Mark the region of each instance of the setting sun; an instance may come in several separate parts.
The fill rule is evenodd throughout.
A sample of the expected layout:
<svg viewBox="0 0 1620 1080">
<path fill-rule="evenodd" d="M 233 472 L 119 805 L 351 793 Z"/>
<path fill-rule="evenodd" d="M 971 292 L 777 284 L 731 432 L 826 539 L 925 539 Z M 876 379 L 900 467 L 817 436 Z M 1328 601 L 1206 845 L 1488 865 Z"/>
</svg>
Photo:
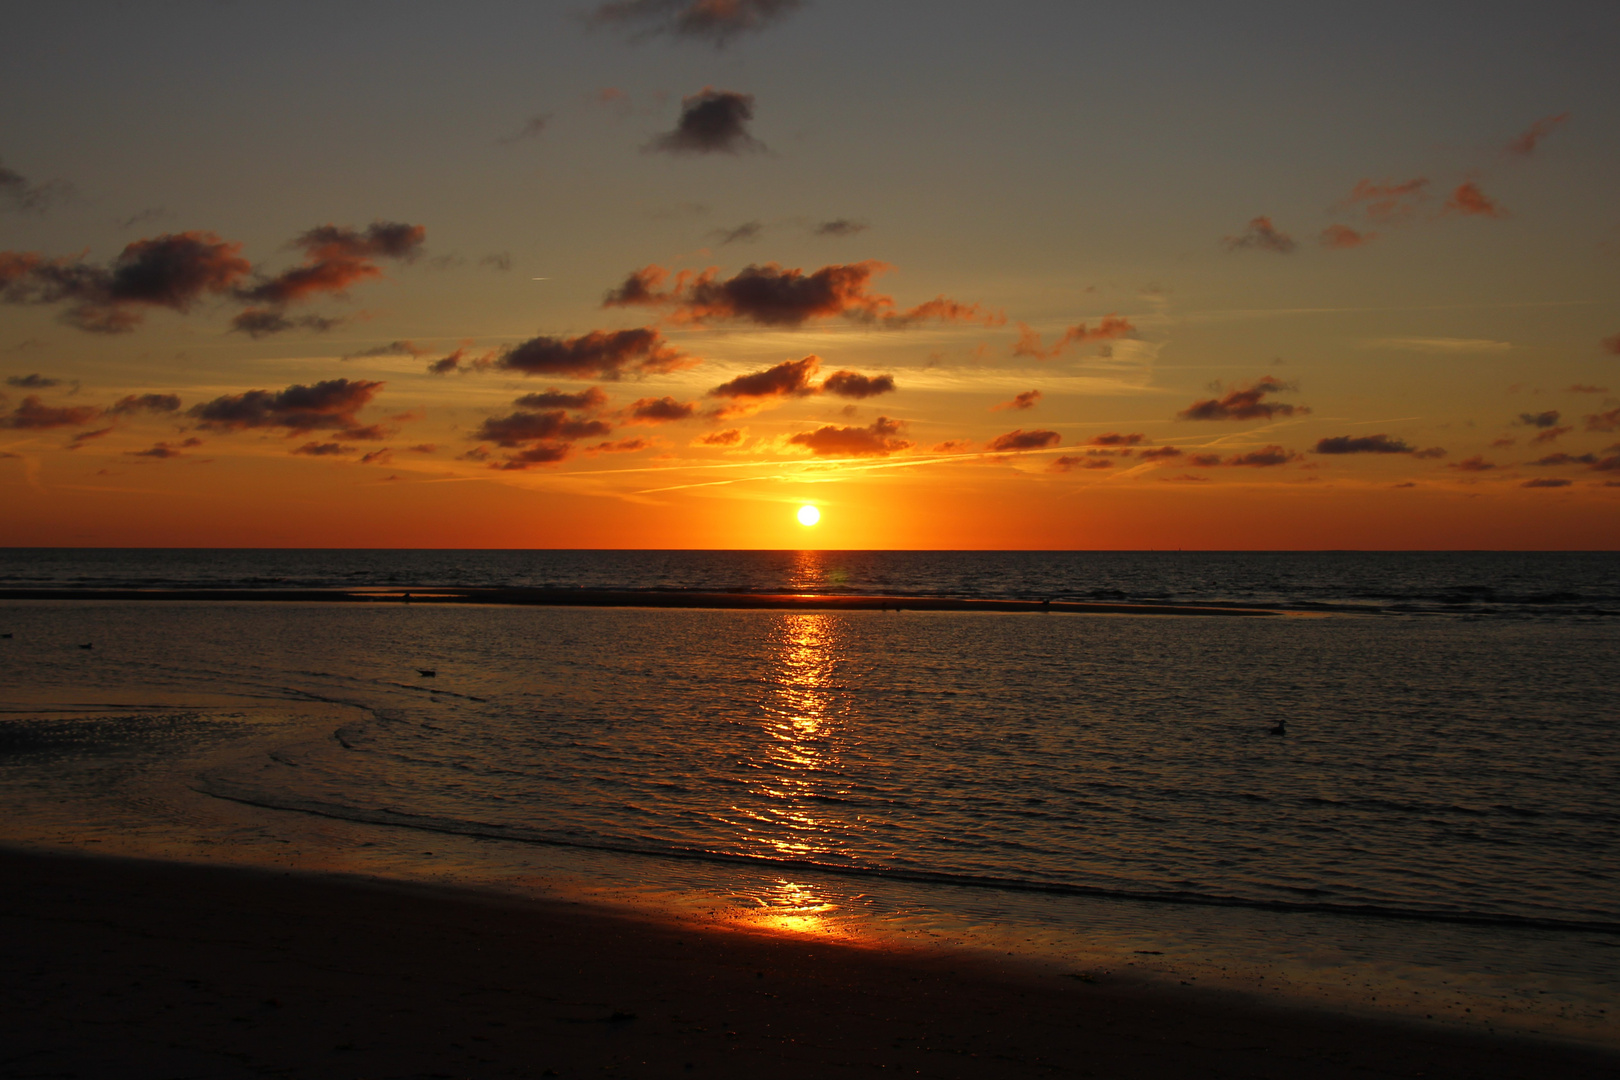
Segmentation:
<svg viewBox="0 0 1620 1080">
<path fill-rule="evenodd" d="M 821 516 L 818 508 L 812 505 L 803 505 L 797 512 L 797 519 L 802 526 L 815 526 L 819 521 Z"/>
</svg>

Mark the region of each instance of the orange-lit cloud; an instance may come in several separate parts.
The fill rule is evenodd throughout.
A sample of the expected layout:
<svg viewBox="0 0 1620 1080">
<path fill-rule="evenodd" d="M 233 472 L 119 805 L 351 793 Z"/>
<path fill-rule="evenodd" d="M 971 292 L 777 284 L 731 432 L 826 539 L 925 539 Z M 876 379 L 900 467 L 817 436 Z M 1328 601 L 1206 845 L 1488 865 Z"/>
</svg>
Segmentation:
<svg viewBox="0 0 1620 1080">
<path fill-rule="evenodd" d="M 1127 319 L 1109 313 L 1093 328 L 1084 323 L 1069 327 L 1049 348 L 1044 347 L 1040 335 L 1025 324 L 1019 323 L 1019 336 L 1012 349 L 1013 355 L 1045 360 L 1055 358 L 1071 345 L 1118 339 L 1132 336 L 1137 328 Z"/>
<path fill-rule="evenodd" d="M 1378 224 L 1396 224 L 1409 220 L 1415 212 L 1418 205 L 1426 199 L 1429 180 L 1425 177 L 1418 177 L 1402 183 L 1383 182 L 1377 183 L 1365 178 L 1358 181 L 1348 196 L 1337 204 L 1334 209 L 1341 210 L 1359 209 L 1369 221 Z"/>
<path fill-rule="evenodd" d="M 1608 394 L 1610 388 L 1587 384 L 1573 384 L 1563 389 L 1569 393 L 1594 394 Z M 1616 335 L 1616 351 L 1620 353 L 1620 335 Z"/>
<path fill-rule="evenodd" d="M 1604 351 L 1614 355 L 1620 356 L 1620 332 L 1610 337 L 1603 339 L 1600 344 Z M 1589 390 L 1583 392 L 1594 392 Z"/>
<path fill-rule="evenodd" d="M 1506 218 L 1509 213 L 1481 191 L 1474 181 L 1465 181 L 1454 190 L 1444 207 L 1444 213 L 1493 218 Z"/>
<path fill-rule="evenodd" d="M 487 417 L 471 438 L 493 442 L 504 448 L 512 448 L 539 441 L 573 441 L 583 438 L 605 436 L 612 432 L 612 426 L 600 420 L 571 417 L 562 410 L 550 410 L 543 412 L 516 412 L 504 417 Z"/>
<path fill-rule="evenodd" d="M 156 414 L 166 414 L 178 411 L 181 404 L 180 398 L 175 394 L 148 393 L 140 395 L 127 395 L 108 408 L 108 413 L 121 415 L 142 412 L 148 412 Z"/>
<path fill-rule="evenodd" d="M 1308 408 L 1280 402 L 1263 400 L 1270 394 L 1293 390 L 1292 386 L 1270 376 L 1265 376 L 1246 386 L 1232 389 L 1219 398 L 1199 400 L 1177 414 L 1179 420 L 1237 420 L 1270 419 L 1308 413 Z"/>
<path fill-rule="evenodd" d="M 819 368 L 819 357 L 812 354 L 797 360 L 785 361 L 768 369 L 739 376 L 708 391 L 709 396 L 733 399 L 764 399 L 808 396 L 816 392 L 810 381 Z"/>
<path fill-rule="evenodd" d="M 335 379 L 308 385 L 295 384 L 281 391 L 253 390 L 234 395 L 226 395 L 192 407 L 187 414 L 197 419 L 199 428 L 210 431 L 227 432 L 258 428 L 283 428 L 294 434 L 316 430 L 339 429 L 348 437 L 369 437 L 374 429 L 362 428 L 356 417 L 357 412 L 371 402 L 384 385 L 382 381 Z"/>
<path fill-rule="evenodd" d="M 37 395 L 27 395 L 9 415 L 0 416 L 0 427 L 27 430 L 48 430 L 62 427 L 81 426 L 101 416 L 103 411 L 92 406 L 58 407 L 45 405 Z"/>
<path fill-rule="evenodd" d="M 1011 400 L 991 406 L 991 411 L 1026 410 L 1035 406 L 1043 396 L 1039 389 L 1018 393 Z"/>
<path fill-rule="evenodd" d="M 1058 432 L 1047 430 L 1037 430 L 1025 431 L 1020 428 L 992 438 L 986 445 L 989 450 L 995 452 L 1019 452 L 1056 446 L 1063 442 Z"/>
<path fill-rule="evenodd" d="M 1538 119 L 1525 131 L 1507 144 L 1505 151 L 1510 157 L 1527 158 L 1533 155 L 1541 142 L 1562 126 L 1570 118 L 1570 113 L 1566 112 Z"/>
<path fill-rule="evenodd" d="M 1323 230 L 1319 237 L 1319 244 L 1330 249 L 1343 250 L 1363 246 L 1376 238 L 1378 234 L 1368 231 L 1360 231 L 1341 224 L 1334 224 Z"/>
<path fill-rule="evenodd" d="M 695 440 L 694 445 L 715 446 L 737 446 L 743 438 L 743 433 L 740 429 L 732 428 L 706 433 Z"/>
<path fill-rule="evenodd" d="M 666 342 L 659 331 L 648 327 L 615 331 L 595 331 L 573 338 L 535 337 L 503 351 L 492 360 L 495 368 L 531 376 L 619 379 L 627 375 L 661 374 L 692 366 L 698 361 L 680 353 Z"/>
<path fill-rule="evenodd" d="M 670 396 L 658 398 L 641 398 L 632 403 L 625 419 L 626 424 L 659 424 L 682 421 L 691 418 L 696 412 L 698 407 L 696 402 L 681 402 Z"/>
<path fill-rule="evenodd" d="M 1049 471 L 1060 472 L 1067 472 L 1076 468 L 1093 469 L 1105 469 L 1113 467 L 1113 463 L 1109 458 L 1083 457 L 1064 455 L 1055 459 L 1049 466 Z"/>
<path fill-rule="evenodd" d="M 805 447 L 818 456 L 884 456 L 910 448 L 913 443 L 900 437 L 902 423 L 880 415 L 872 424 L 865 427 L 844 427 L 828 425 L 812 431 L 795 434 L 787 440 L 789 444 Z"/>
<path fill-rule="evenodd" d="M 901 327 L 929 320 L 949 322 L 976 321 L 995 326 L 1004 318 L 975 304 L 965 304 L 942 297 L 903 311 L 896 310 L 893 298 L 870 290 L 872 278 L 890 267 L 873 259 L 857 263 L 825 266 L 811 273 L 774 264 L 750 265 L 726 280 L 713 268 L 697 273 L 681 271 L 667 290 L 668 270 L 652 265 L 633 272 L 604 298 L 603 307 L 644 306 L 667 309 L 672 324 L 700 326 L 718 322 L 741 322 L 773 327 L 796 327 L 813 320 L 840 317 L 856 322 Z"/>
<path fill-rule="evenodd" d="M 1290 235 L 1276 228 L 1268 216 L 1257 216 L 1251 220 L 1242 234 L 1224 237 L 1222 243 L 1229 251 L 1249 249 L 1273 252 L 1279 254 L 1287 254 L 1296 250 L 1297 244 Z"/>
<path fill-rule="evenodd" d="M 828 376 L 821 385 L 821 392 L 849 399 L 861 400 L 894 391 L 896 387 L 893 376 L 887 374 L 871 376 L 848 370 L 839 370 Z"/>
</svg>

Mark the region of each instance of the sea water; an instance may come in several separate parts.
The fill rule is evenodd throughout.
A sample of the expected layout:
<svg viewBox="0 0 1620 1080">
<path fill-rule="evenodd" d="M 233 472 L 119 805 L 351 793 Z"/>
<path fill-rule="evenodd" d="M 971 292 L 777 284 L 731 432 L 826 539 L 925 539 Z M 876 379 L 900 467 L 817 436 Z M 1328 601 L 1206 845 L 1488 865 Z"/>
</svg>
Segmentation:
<svg viewBox="0 0 1620 1080">
<path fill-rule="evenodd" d="M 1608 555 L 1267 555 L 1026 553 L 135 553 L 10 551 L 0 558 L 0 587 L 589 585 L 614 588 L 831 592 L 1269 604 L 1285 613 L 1271 618 L 243 602 L 28 600 L 0 601 L 0 651 L 11 674 L 0 730 L 0 840 L 426 877 L 622 903 L 797 932 L 1026 952 L 1090 978 L 1130 968 L 1207 984 L 1278 987 L 1347 1004 L 1611 1040 L 1620 926 L 1615 685 L 1620 560 Z"/>
</svg>

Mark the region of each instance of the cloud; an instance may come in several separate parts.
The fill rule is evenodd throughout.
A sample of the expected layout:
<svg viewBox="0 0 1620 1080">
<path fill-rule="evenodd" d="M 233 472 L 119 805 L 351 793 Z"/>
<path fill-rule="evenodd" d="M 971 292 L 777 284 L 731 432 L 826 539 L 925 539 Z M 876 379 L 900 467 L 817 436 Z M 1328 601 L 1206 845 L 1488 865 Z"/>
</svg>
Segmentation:
<svg viewBox="0 0 1620 1080">
<path fill-rule="evenodd" d="M 1377 234 L 1370 231 L 1360 231 L 1341 224 L 1333 224 L 1324 229 L 1318 238 L 1321 246 L 1331 249 L 1342 250 L 1363 246 L 1376 238 Z"/>
<path fill-rule="evenodd" d="M 1055 358 L 1070 345 L 1118 339 L 1132 336 L 1137 330 L 1128 319 L 1110 313 L 1102 319 L 1094 329 L 1083 323 L 1070 327 L 1048 349 L 1043 347 L 1040 335 L 1025 324 L 1019 323 L 1019 337 L 1012 349 L 1013 355 L 1045 360 Z"/>
<path fill-rule="evenodd" d="M 490 352 L 475 356 L 469 356 L 467 348 L 458 348 L 448 355 L 430 363 L 426 369 L 430 374 L 445 375 L 454 372 L 464 373 L 485 370 L 494 363 L 496 353 Z"/>
<path fill-rule="evenodd" d="M 1275 417 L 1310 413 L 1308 408 L 1285 403 L 1262 400 L 1269 394 L 1293 390 L 1293 387 L 1270 376 L 1265 376 L 1246 386 L 1232 389 L 1219 398 L 1196 401 L 1186 409 L 1176 415 L 1179 420 L 1236 420 L 1271 419 Z"/>
<path fill-rule="evenodd" d="M 543 392 L 527 394 L 515 400 L 514 404 L 521 408 L 541 410 L 550 409 L 567 409 L 587 411 L 597 411 L 604 407 L 608 400 L 606 395 L 599 387 L 591 387 L 578 393 L 570 393 L 551 388 Z"/>
<path fill-rule="evenodd" d="M 67 446 L 68 450 L 74 450 L 91 441 L 99 439 L 113 432 L 114 427 L 110 426 L 100 429 L 81 432 L 74 435 Z"/>
<path fill-rule="evenodd" d="M 360 359 L 386 357 L 421 357 L 430 351 L 407 340 L 397 340 L 392 342 L 371 347 L 343 355 L 339 358 L 345 361 Z"/>
<path fill-rule="evenodd" d="M 644 438 L 632 438 L 609 442 L 603 442 L 586 448 L 586 452 L 591 454 L 610 453 L 629 453 L 653 448 L 657 444 Z"/>
<path fill-rule="evenodd" d="M 1606 412 L 1586 415 L 1584 418 L 1586 430 L 1596 432 L 1612 432 L 1620 429 L 1620 406 Z"/>
<path fill-rule="evenodd" d="M 810 432 L 803 432 L 790 436 L 787 443 L 805 447 L 817 456 L 884 456 L 910 448 L 913 443 L 900 437 L 901 423 L 881 415 L 868 427 L 843 427 L 827 425 Z"/>
<path fill-rule="evenodd" d="M 1258 216 L 1250 220 L 1244 232 L 1237 236 L 1225 236 L 1221 242 L 1227 250 L 1234 251 L 1247 249 L 1268 251 L 1279 254 L 1289 254 L 1298 246 L 1292 237 L 1276 228 L 1268 216 Z"/>
<path fill-rule="evenodd" d="M 893 376 L 888 374 L 869 376 L 850 370 L 839 370 L 828 376 L 819 387 L 822 393 L 855 400 L 862 400 L 897 390 Z"/>
<path fill-rule="evenodd" d="M 211 232 L 193 231 L 131 242 L 106 268 L 89 264 L 82 260 L 46 259 L 34 253 L 0 252 L 0 301 L 16 304 L 70 304 L 62 319 L 82 330 L 101 333 L 126 333 L 142 322 L 144 308 L 161 307 L 185 313 L 201 297 L 229 292 L 250 270 L 250 264 L 239 256 L 240 244 L 223 242 Z"/>
<path fill-rule="evenodd" d="M 905 326 L 931 319 L 948 322 L 979 321 L 994 325 L 1003 317 L 983 311 L 977 304 L 964 304 L 941 297 L 905 311 L 895 311 L 893 298 L 870 291 L 871 278 L 889 269 L 885 263 L 869 260 L 858 263 L 826 266 L 809 274 L 773 263 L 748 266 L 729 279 L 722 279 L 714 268 L 696 274 L 682 271 L 667 291 L 661 291 L 670 274 L 661 267 L 649 266 L 632 273 L 603 299 L 603 307 L 644 306 L 669 308 L 672 323 L 702 325 L 720 321 L 733 321 L 773 327 L 796 327 L 815 319 L 841 317 L 860 323 Z"/>
<path fill-rule="evenodd" d="M 1462 461 L 1450 463 L 1445 467 L 1464 472 L 1480 472 L 1487 471 L 1497 468 L 1495 464 L 1484 460 L 1482 456 L 1477 455 Z"/>
<path fill-rule="evenodd" d="M 1556 426 L 1561 418 L 1558 410 L 1549 410 L 1538 414 L 1526 413 L 1520 413 L 1515 423 L 1519 425 L 1545 429 Z"/>
<path fill-rule="evenodd" d="M 71 197 L 74 193 L 72 186 L 61 180 L 55 179 L 40 183 L 32 183 L 20 174 L 0 164 L 0 208 L 32 213 L 43 213 L 59 202 Z"/>
<path fill-rule="evenodd" d="M 1078 457 L 1065 455 L 1057 458 L 1048 466 L 1050 472 L 1067 472 L 1076 468 L 1095 469 L 1104 469 L 1113 467 L 1113 462 L 1106 458 L 1100 458 Z"/>
<path fill-rule="evenodd" d="M 1166 460 L 1180 457 L 1184 453 L 1180 449 L 1170 446 L 1164 446 L 1157 448 L 1151 448 L 1140 451 L 1140 459 L 1145 460 Z"/>
<path fill-rule="evenodd" d="M 636 36 L 666 34 L 673 37 L 705 40 L 720 48 L 740 34 L 759 31 L 788 16 L 802 6 L 804 0 L 612 0 L 598 5 L 587 17 L 590 22 L 624 29 Z"/>
<path fill-rule="evenodd" d="M 316 333 L 326 332 L 342 324 L 344 319 L 311 315 L 289 318 L 281 310 L 270 308 L 250 308 L 233 317 L 231 321 L 231 331 L 245 333 L 255 340 L 298 328 L 308 329 Z"/>
<path fill-rule="evenodd" d="M 102 410 L 91 406 L 63 407 L 46 406 L 36 395 L 27 395 L 9 415 L 0 415 L 0 427 L 25 430 L 45 430 L 86 424 L 102 415 Z"/>
<path fill-rule="evenodd" d="M 1610 388 L 1587 384 L 1573 384 L 1563 389 L 1568 393 L 1597 394 L 1608 394 Z M 1616 338 L 1620 338 L 1619 334 Z"/>
<path fill-rule="evenodd" d="M 1124 434 L 1113 432 L 1109 432 L 1094 436 L 1087 441 L 1087 445 L 1102 447 L 1134 447 L 1145 441 L 1145 435 L 1136 433 Z"/>
<path fill-rule="evenodd" d="M 1191 483 L 1206 483 L 1210 479 L 1206 477 L 1183 473 L 1175 476 L 1161 478 L 1164 482 Z"/>
<path fill-rule="evenodd" d="M 604 421 L 569 416 L 562 410 L 550 410 L 545 412 L 517 412 L 501 418 L 487 417 L 471 438 L 495 442 L 499 446 L 510 448 L 537 441 L 572 441 L 583 438 L 605 436 L 612 433 L 612 427 Z"/>
<path fill-rule="evenodd" d="M 736 153 L 763 150 L 765 145 L 748 133 L 747 125 L 753 118 L 753 96 L 706 87 L 697 94 L 683 98 L 681 115 L 674 130 L 657 137 L 644 149 L 649 151 L 682 154 Z"/>
<path fill-rule="evenodd" d="M 204 444 L 203 440 L 191 437 L 177 444 L 165 442 L 157 442 L 152 447 L 145 450 L 133 451 L 126 451 L 125 455 L 161 460 L 165 460 L 185 456 L 184 451 Z"/>
<path fill-rule="evenodd" d="M 1570 113 L 1566 112 L 1537 119 L 1529 128 L 1507 144 L 1504 150 L 1508 156 L 1523 159 L 1531 157 L 1537 149 L 1540 143 L 1563 125 L 1570 118 Z"/>
<path fill-rule="evenodd" d="M 701 436 L 695 441 L 693 445 L 716 446 L 734 446 L 740 443 L 743 437 L 743 433 L 740 429 L 732 428 L 707 433 Z"/>
<path fill-rule="evenodd" d="M 378 220 L 364 230 L 328 225 L 311 228 L 293 242 L 305 252 L 302 264 L 237 290 L 242 301 L 279 307 L 324 295 L 342 296 L 353 285 L 383 276 L 375 260 L 385 258 L 407 262 L 419 257 L 425 238 L 424 226 Z M 251 316 L 258 333 L 246 325 L 237 327 L 257 337 L 305 324 L 299 320 L 280 327 L 270 312 L 260 310 L 245 312 L 238 320 Z"/>
<path fill-rule="evenodd" d="M 511 145 L 521 141 L 537 138 L 545 129 L 552 118 L 552 114 L 547 113 L 531 115 L 515 133 L 496 139 L 497 145 Z"/>
<path fill-rule="evenodd" d="M 1531 442 L 1535 445 L 1539 445 L 1554 442 L 1563 435 L 1567 434 L 1575 430 L 1572 425 L 1563 425 L 1546 429 L 1537 434 Z"/>
<path fill-rule="evenodd" d="M 1035 406 L 1043 396 L 1041 390 L 1033 389 L 1015 395 L 1012 399 L 992 406 L 990 411 L 1001 411 L 1026 410 Z"/>
<path fill-rule="evenodd" d="M 1509 351 L 1514 346 L 1509 342 L 1486 339 L 1469 339 L 1442 337 L 1375 338 L 1366 342 L 1369 347 L 1421 352 L 1442 353 L 1496 352 Z"/>
<path fill-rule="evenodd" d="M 508 471 L 521 471 L 537 464 L 554 464 L 565 460 L 571 453 L 573 448 L 572 443 L 544 443 L 531 446 L 507 457 L 501 464 L 492 463 L 490 467 Z M 472 456 L 482 450 L 481 446 L 462 456 L 474 460 L 482 460 Z"/>
<path fill-rule="evenodd" d="M 318 457 L 344 455 L 355 452 L 357 448 L 348 446 L 343 446 L 335 442 L 317 443 L 312 441 L 304 444 L 291 451 L 292 454 Z"/>
<path fill-rule="evenodd" d="M 1384 182 L 1375 183 L 1365 178 L 1358 181 L 1348 196 L 1333 208 L 1338 210 L 1359 209 L 1369 221 L 1379 224 L 1397 224 L 1410 219 L 1419 204 L 1426 199 L 1429 180 L 1423 176 L 1401 183 Z"/>
<path fill-rule="evenodd" d="M 736 399 L 760 399 L 809 396 L 817 391 L 809 382 L 819 368 L 819 356 L 809 355 L 799 360 L 785 361 L 768 369 L 739 376 L 708 391 L 709 396 Z"/>
<path fill-rule="evenodd" d="M 1229 466 L 1250 467 L 1270 467 L 1277 466 L 1301 459 L 1301 455 L 1273 444 L 1250 452 L 1233 456 L 1224 463 Z"/>
<path fill-rule="evenodd" d="M 406 447 L 407 452 L 426 454 L 430 454 L 435 453 L 438 449 L 437 444 L 427 443 L 423 443 Z"/>
<path fill-rule="evenodd" d="M 1211 467 L 1220 465 L 1222 460 L 1219 454 L 1211 453 L 1200 454 L 1192 455 L 1187 458 L 1188 464 L 1199 467 Z"/>
<path fill-rule="evenodd" d="M 62 384 L 62 380 L 48 377 L 38 373 L 33 373 L 22 376 L 8 376 L 5 381 L 8 386 L 24 389 L 46 389 L 53 388 Z"/>
<path fill-rule="evenodd" d="M 833 237 L 846 237 L 855 235 L 868 229 L 869 225 L 865 222 L 843 218 L 839 218 L 818 223 L 811 229 L 816 236 Z"/>
<path fill-rule="evenodd" d="M 129 414 L 143 411 L 158 414 L 172 413 L 179 410 L 181 403 L 179 396 L 175 394 L 148 393 L 140 395 L 126 395 L 108 409 L 110 414 Z"/>
<path fill-rule="evenodd" d="M 698 407 L 696 402 L 683 403 L 670 396 L 659 398 L 641 398 L 632 403 L 626 422 L 633 424 L 658 424 L 681 421 L 691 418 L 696 412 Z"/>
<path fill-rule="evenodd" d="M 1443 213 L 1494 218 L 1504 218 L 1509 216 L 1508 212 L 1483 193 L 1476 183 L 1467 180 L 1455 189 L 1445 204 Z"/>
<path fill-rule="evenodd" d="M 758 239 L 764 231 L 764 224 L 758 220 L 744 223 L 732 229 L 725 229 L 715 230 L 713 234 L 722 246 L 737 242 L 746 242 Z"/>
<path fill-rule="evenodd" d="M 187 414 L 199 420 L 198 426 L 203 430 L 225 432 L 262 428 L 283 428 L 292 433 L 337 429 L 349 437 L 356 437 L 354 431 L 362 431 L 355 414 L 370 402 L 385 384 L 381 381 L 334 379 L 310 385 L 295 384 L 280 391 L 252 390 L 239 394 L 221 396 L 211 401 L 193 406 Z"/>
<path fill-rule="evenodd" d="M 1556 466 L 1582 464 L 1587 465 L 1594 465 L 1598 463 L 1598 459 L 1595 454 L 1589 453 L 1578 455 L 1572 455 L 1562 452 L 1551 454 L 1529 464 L 1537 466 Z"/>
<path fill-rule="evenodd" d="M 1361 436 L 1347 436 L 1326 437 L 1319 440 L 1314 449 L 1317 454 L 1338 455 L 1366 453 L 1381 454 L 1419 454 L 1418 450 L 1402 440 L 1383 434 Z M 1442 449 L 1438 454 L 1423 452 L 1429 456 L 1437 456 L 1444 453 Z"/>
<path fill-rule="evenodd" d="M 1523 482 L 1520 486 L 1524 488 L 1560 488 L 1570 486 L 1573 482 L 1567 479 L 1551 478 L 1534 478 Z"/>
<path fill-rule="evenodd" d="M 512 268 L 512 262 L 511 253 L 502 251 L 485 255 L 479 258 L 478 265 L 500 272 L 509 272 Z"/>
<path fill-rule="evenodd" d="M 504 350 L 493 361 L 493 367 L 530 376 L 548 376 L 556 378 L 597 378 L 617 380 L 627 375 L 663 374 L 696 364 L 666 343 L 659 331 L 647 327 L 616 331 L 595 331 L 573 338 L 536 337 Z"/>
<path fill-rule="evenodd" d="M 360 458 L 359 464 L 363 465 L 378 464 L 392 464 L 392 450 L 388 448 L 381 449 L 367 453 Z"/>
<path fill-rule="evenodd" d="M 1058 432 L 1047 430 L 1037 430 L 1025 431 L 1020 428 L 992 438 L 987 444 L 988 450 L 995 452 L 1019 452 L 1057 446 L 1063 441 Z"/>
<path fill-rule="evenodd" d="M 1620 332 L 1610 337 L 1604 339 L 1599 343 L 1604 351 L 1614 355 L 1620 356 Z"/>
<path fill-rule="evenodd" d="M 935 453 L 955 453 L 971 449 L 973 444 L 970 440 L 960 439 L 958 440 L 948 440 L 935 445 L 930 450 Z"/>
</svg>

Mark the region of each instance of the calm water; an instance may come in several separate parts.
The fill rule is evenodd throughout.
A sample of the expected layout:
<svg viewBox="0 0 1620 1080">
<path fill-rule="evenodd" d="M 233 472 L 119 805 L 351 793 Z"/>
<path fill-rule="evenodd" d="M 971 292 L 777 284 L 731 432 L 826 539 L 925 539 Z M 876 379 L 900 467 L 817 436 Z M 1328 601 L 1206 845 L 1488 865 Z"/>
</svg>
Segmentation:
<svg viewBox="0 0 1620 1080">
<path fill-rule="evenodd" d="M 1484 949 L 1519 980 L 1554 969 L 1581 982 L 1587 1007 L 1611 994 L 1620 926 L 1619 770 L 1614 556 L 1369 556 L 684 553 L 152 553 L 60 552 L 36 561 L 7 552 L 6 582 L 396 584 L 585 584 L 658 588 L 845 589 L 985 595 L 1098 595 L 1386 609 L 1384 614 L 1312 614 L 1256 619 L 932 613 L 671 610 L 170 602 L 0 601 L 0 653 L 16 676 L 16 703 L 0 719 L 0 786 L 13 838 L 187 830 L 199 809 L 148 784 L 126 799 L 108 793 L 185 760 L 170 784 L 196 801 L 260 815 L 221 843 L 306 842 L 301 821 L 386 830 L 399 846 L 496 862 L 545 851 L 621 860 L 613 873 L 746 893 L 739 881 L 829 882 L 846 905 L 903 886 L 909 906 L 980 921 L 1075 922 L 1079 899 L 1129 902 L 1195 926 L 1202 912 L 1329 918 L 1347 941 L 1386 934 L 1404 952 L 1463 928 L 1477 936 L 1436 962 L 1474 971 Z M 219 696 L 279 708 L 280 726 L 258 724 L 251 709 L 206 704 Z"/>
</svg>

